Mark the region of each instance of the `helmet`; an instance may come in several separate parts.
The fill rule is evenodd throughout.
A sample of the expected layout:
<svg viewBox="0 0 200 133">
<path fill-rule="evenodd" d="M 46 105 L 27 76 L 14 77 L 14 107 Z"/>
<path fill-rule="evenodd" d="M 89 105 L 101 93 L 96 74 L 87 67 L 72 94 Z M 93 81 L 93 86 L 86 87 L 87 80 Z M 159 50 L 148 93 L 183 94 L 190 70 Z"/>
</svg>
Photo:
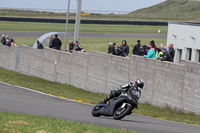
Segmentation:
<svg viewBox="0 0 200 133">
<path fill-rule="evenodd" d="M 144 84 L 144 81 L 141 79 L 136 79 L 135 81 L 135 85 L 141 88 L 143 88 Z"/>
</svg>

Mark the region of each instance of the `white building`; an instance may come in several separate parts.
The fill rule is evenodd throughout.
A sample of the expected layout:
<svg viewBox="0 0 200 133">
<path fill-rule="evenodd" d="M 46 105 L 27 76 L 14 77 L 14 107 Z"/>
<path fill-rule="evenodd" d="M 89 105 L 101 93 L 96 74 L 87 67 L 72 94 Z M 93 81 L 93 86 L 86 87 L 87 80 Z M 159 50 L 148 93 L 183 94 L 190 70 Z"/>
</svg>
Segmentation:
<svg viewBox="0 0 200 133">
<path fill-rule="evenodd" d="M 183 60 L 189 60 L 193 61 L 200 62 L 200 23 L 192 23 L 174 22 L 169 22 L 168 26 L 168 30 L 167 45 L 169 45 L 169 43 L 173 43 L 174 45 L 175 53 L 174 62 L 176 62 L 180 63 L 182 59 Z"/>
</svg>

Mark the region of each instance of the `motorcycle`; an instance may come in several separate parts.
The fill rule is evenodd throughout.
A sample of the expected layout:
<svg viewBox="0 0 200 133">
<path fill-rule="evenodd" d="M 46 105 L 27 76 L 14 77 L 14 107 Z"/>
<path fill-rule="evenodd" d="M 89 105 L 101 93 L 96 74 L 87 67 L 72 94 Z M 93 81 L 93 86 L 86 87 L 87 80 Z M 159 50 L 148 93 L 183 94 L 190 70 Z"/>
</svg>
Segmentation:
<svg viewBox="0 0 200 133">
<path fill-rule="evenodd" d="M 137 102 L 141 95 L 141 91 L 140 87 L 138 91 L 137 91 L 133 89 L 133 87 L 130 88 L 130 89 L 123 91 L 122 92 L 120 96 L 113 98 L 113 100 L 108 102 L 105 104 L 98 104 L 93 107 L 92 111 L 92 115 L 95 117 L 100 117 L 101 115 L 105 116 L 112 117 L 117 120 L 119 120 L 123 118 L 127 115 L 129 115 L 131 114 L 133 109 L 136 108 L 137 108 Z"/>
</svg>

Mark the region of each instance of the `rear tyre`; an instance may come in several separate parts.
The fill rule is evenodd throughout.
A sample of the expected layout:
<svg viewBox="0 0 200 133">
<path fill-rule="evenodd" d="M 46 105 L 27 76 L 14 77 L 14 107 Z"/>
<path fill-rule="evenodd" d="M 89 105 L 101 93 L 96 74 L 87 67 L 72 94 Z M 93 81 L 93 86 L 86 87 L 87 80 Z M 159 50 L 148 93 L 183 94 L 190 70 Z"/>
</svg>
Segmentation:
<svg viewBox="0 0 200 133">
<path fill-rule="evenodd" d="M 93 109 L 92 110 L 92 114 L 94 117 L 98 117 L 101 116 L 100 111 L 100 109 L 103 107 L 100 107 L 96 105 L 96 107 L 95 105 Z"/>
<path fill-rule="evenodd" d="M 115 112 L 113 116 L 114 119 L 119 120 L 126 116 L 127 115 L 132 111 L 132 106 L 130 104 L 126 104 L 122 109 L 121 105 Z"/>
</svg>

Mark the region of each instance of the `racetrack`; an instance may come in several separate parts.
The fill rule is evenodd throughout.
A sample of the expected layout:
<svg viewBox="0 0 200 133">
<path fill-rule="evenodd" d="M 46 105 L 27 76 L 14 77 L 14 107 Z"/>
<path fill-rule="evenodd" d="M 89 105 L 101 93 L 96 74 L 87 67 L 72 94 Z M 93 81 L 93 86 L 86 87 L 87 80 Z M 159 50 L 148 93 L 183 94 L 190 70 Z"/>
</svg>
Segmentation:
<svg viewBox="0 0 200 133">
<path fill-rule="evenodd" d="M 134 114 L 127 116 L 123 119 L 119 121 L 112 118 L 105 117 L 101 117 L 97 118 L 91 115 L 92 105 L 77 102 L 52 96 L 31 90 L 22 87 L 18 87 L 6 84 L 1 82 L 0 85 L 0 111 L 5 111 L 19 113 L 29 114 L 53 117 L 85 123 L 92 124 L 109 127 L 122 128 L 127 128 L 131 130 L 134 130 L 145 133 L 199 133 L 200 130 L 200 126 L 196 126 L 167 121 L 163 120 L 156 119 L 149 117 Z"/>
<path fill-rule="evenodd" d="M 80 37 L 83 38 L 162 38 L 166 39 L 167 37 L 167 35 L 165 34 L 121 34 L 105 33 L 80 33 Z M 8 35 L 14 38 L 38 38 L 44 34 L 48 32 L 29 31 L 0 31 L 0 35 L 4 34 L 7 35 Z M 74 33 L 70 33 L 70 36 L 67 37 L 74 37 Z"/>
</svg>

